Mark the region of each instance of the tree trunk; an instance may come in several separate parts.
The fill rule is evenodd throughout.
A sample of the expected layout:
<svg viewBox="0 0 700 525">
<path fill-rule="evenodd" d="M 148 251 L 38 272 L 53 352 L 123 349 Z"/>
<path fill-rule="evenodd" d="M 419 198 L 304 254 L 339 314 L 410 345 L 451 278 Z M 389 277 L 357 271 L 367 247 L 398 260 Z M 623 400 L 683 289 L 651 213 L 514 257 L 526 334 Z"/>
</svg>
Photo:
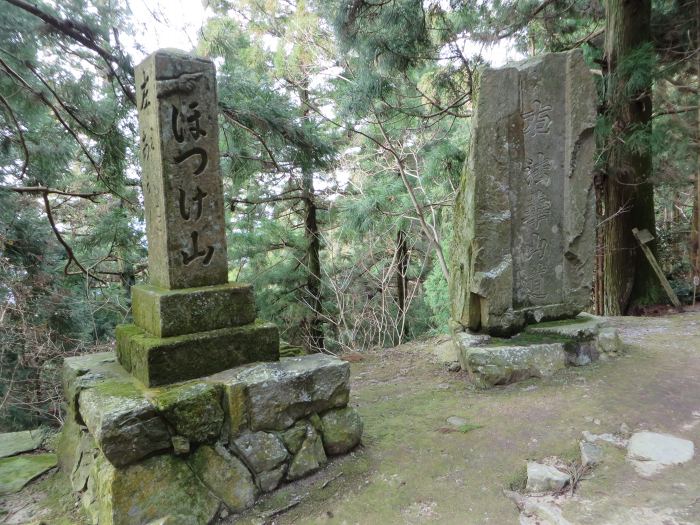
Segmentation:
<svg viewBox="0 0 700 525">
<path fill-rule="evenodd" d="M 408 328 L 406 317 L 407 274 L 408 260 L 408 253 L 406 241 L 406 236 L 404 230 L 399 230 L 397 234 L 397 270 L 396 275 L 397 297 L 399 312 L 399 322 L 398 326 L 399 344 L 402 343 Z"/>
<path fill-rule="evenodd" d="M 696 172 L 694 188 L 693 209 L 691 236 L 691 242 L 690 259 L 692 276 L 691 281 L 700 277 L 700 54 L 697 54 L 696 63 L 696 76 L 698 88 L 697 97 L 698 104 L 696 138 Z M 696 20 L 696 48 L 700 49 L 700 0 L 696 0 L 695 4 L 696 8 L 695 12 Z"/>
<path fill-rule="evenodd" d="M 306 248 L 305 260 L 307 275 L 306 291 L 308 303 L 311 310 L 307 319 L 311 350 L 317 352 L 322 352 L 324 348 L 324 338 L 321 323 L 322 309 L 321 284 L 320 240 L 316 206 L 313 173 L 305 168 L 302 173 L 302 197 L 304 204 L 304 209 Z M 309 113 L 309 91 L 305 87 L 299 91 L 302 104 L 302 115 L 306 118 Z"/>
<path fill-rule="evenodd" d="M 651 71 L 646 71 L 649 80 L 635 93 L 628 93 L 629 72 L 633 70 L 639 75 L 639 67 L 619 67 L 629 64 L 631 54 L 637 53 L 635 60 L 640 60 L 639 51 L 647 47 L 650 54 L 650 26 L 651 0 L 608 0 L 605 45 L 607 73 L 606 105 L 612 128 L 607 147 L 607 174 L 604 186 L 604 211 L 605 215 L 604 236 L 604 302 L 606 315 L 625 315 L 633 307 L 654 302 L 660 298 L 658 281 L 631 233 L 632 228 L 646 229 L 655 236 L 655 223 L 653 185 L 650 179 L 652 163 L 650 147 L 635 152 L 627 145 L 630 134 L 644 132 L 650 140 L 651 112 Z M 641 59 L 640 67 L 648 67 L 651 63 Z M 650 244 L 651 251 L 656 252 L 655 241 Z"/>
</svg>

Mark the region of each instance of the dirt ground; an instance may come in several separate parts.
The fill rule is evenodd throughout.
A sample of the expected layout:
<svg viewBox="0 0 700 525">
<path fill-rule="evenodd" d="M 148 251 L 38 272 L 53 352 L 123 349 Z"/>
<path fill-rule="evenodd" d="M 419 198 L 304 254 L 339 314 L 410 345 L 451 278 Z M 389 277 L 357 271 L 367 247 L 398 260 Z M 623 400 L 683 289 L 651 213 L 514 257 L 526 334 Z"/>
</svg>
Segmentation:
<svg viewBox="0 0 700 525">
<path fill-rule="evenodd" d="M 617 432 L 623 423 L 633 430 L 647 430 L 668 433 L 700 443 L 700 311 L 661 317 L 613 319 L 627 347 L 625 355 L 580 368 L 571 368 L 551 378 L 524 382 L 483 392 L 472 389 L 463 372 L 450 372 L 436 356 L 445 350 L 445 337 L 370 353 L 352 365 L 352 403 L 366 421 L 362 447 L 346 457 L 333 460 L 326 469 L 299 483 L 288 485 L 266 497 L 243 516 L 227 516 L 221 523 L 264 524 L 407 524 L 420 523 L 505 525 L 519 523 L 519 510 L 502 492 L 522 479 L 526 459 L 539 460 L 547 456 L 576 457 L 582 430 L 596 433 Z M 630 524 L 669 525 L 700 524 L 700 453 L 684 465 L 669 467 L 650 478 L 642 478 L 625 459 L 625 451 L 606 445 L 602 463 L 584 477 L 573 496 L 560 497 L 556 505 L 561 508 L 560 524 Z M 55 487 L 66 487 L 59 473 L 53 473 L 16 496 L 14 510 L 22 500 L 25 517 L 42 515 L 46 523 L 77 523 L 70 496 Z M 456 415 L 468 423 L 457 428 L 446 421 Z M 19 523 L 16 512 L 4 515 L 7 523 Z M 45 503 L 38 501 L 45 492 L 53 494 Z"/>
</svg>

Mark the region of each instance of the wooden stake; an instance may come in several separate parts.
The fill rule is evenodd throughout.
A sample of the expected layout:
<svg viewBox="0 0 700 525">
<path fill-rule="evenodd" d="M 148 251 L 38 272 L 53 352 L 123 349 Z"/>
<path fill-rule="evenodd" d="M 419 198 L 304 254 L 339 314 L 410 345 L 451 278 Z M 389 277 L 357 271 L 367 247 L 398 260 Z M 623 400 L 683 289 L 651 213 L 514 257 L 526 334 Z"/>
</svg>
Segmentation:
<svg viewBox="0 0 700 525">
<path fill-rule="evenodd" d="M 636 228 L 633 228 L 632 231 L 647 259 L 657 275 L 671 302 L 678 311 L 684 310 L 677 296 L 671 287 L 662 270 L 658 262 L 654 256 L 651 250 L 646 244 L 655 238 L 645 229 L 640 231 Z"/>
</svg>

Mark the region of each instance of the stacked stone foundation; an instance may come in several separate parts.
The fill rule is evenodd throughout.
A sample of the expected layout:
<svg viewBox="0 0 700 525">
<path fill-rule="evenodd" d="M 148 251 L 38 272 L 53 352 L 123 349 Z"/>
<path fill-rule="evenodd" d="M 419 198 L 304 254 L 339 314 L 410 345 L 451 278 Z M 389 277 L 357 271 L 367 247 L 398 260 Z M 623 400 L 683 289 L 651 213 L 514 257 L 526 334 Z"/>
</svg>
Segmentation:
<svg viewBox="0 0 700 525">
<path fill-rule="evenodd" d="M 59 445 L 59 462 L 94 524 L 207 524 L 225 507 L 232 513 L 251 507 L 259 496 L 286 483 L 308 476 L 325 465 L 329 456 L 346 453 L 359 444 L 363 425 L 357 413 L 349 406 L 349 363 L 324 355 L 283 358 L 279 361 L 248 364 L 197 379 L 160 387 L 147 387 L 121 367 L 114 352 L 109 352 L 65 359 L 64 383 L 68 404 L 67 417 Z"/>
</svg>

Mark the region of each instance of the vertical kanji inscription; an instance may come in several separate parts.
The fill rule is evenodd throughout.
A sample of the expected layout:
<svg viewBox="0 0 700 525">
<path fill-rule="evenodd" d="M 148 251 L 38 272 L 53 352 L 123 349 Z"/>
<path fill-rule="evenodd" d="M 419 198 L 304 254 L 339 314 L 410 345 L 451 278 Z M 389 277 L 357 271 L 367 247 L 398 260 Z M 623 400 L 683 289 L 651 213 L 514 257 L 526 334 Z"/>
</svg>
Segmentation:
<svg viewBox="0 0 700 525">
<path fill-rule="evenodd" d="M 227 266 L 222 184 L 219 171 L 218 130 L 215 69 L 210 61 L 176 52 L 160 51 L 148 57 L 136 70 L 143 173 L 143 182 L 149 250 L 149 274 L 152 284 L 169 289 L 221 284 L 227 282 Z"/>
</svg>

